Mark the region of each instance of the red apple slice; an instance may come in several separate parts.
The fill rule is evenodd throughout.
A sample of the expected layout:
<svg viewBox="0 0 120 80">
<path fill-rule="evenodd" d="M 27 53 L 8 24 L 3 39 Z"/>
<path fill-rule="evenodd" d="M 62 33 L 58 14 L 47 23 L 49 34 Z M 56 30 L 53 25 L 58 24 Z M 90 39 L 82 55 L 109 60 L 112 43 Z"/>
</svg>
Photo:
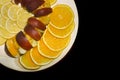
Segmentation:
<svg viewBox="0 0 120 80">
<path fill-rule="evenodd" d="M 21 30 L 16 36 L 16 40 L 19 45 L 20 46 L 24 49 L 26 50 L 30 50 L 32 47 L 32 46 L 25 36 L 23 32 Z"/>
<path fill-rule="evenodd" d="M 37 41 L 40 40 L 41 36 L 41 33 L 36 30 L 35 28 L 28 24 L 27 26 L 26 24 L 26 27 L 24 29 L 25 32 L 31 37 Z"/>
<path fill-rule="evenodd" d="M 33 17 L 32 17 L 28 19 L 28 24 L 30 24 L 30 25 L 39 29 L 44 30 L 46 29 L 46 25 L 44 24 L 40 21 Z"/>
<path fill-rule="evenodd" d="M 45 16 L 51 13 L 52 13 L 52 8 L 41 8 L 43 9 L 38 9 L 33 12 L 34 16 L 37 17 Z"/>
</svg>

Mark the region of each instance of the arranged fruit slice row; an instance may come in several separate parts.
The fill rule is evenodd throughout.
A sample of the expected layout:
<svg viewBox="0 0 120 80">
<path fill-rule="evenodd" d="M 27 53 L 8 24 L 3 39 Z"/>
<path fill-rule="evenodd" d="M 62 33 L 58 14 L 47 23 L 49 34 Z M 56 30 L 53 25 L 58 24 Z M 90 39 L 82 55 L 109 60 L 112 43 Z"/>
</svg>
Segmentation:
<svg viewBox="0 0 120 80">
<path fill-rule="evenodd" d="M 74 23 L 74 22 L 66 28 L 64 29 L 59 29 L 55 28 L 51 25 L 49 24 L 47 28 L 48 28 L 49 32 L 56 37 L 60 38 L 64 38 L 70 35 L 74 29 L 75 24 Z"/>
<path fill-rule="evenodd" d="M 15 37 L 12 38 L 7 40 L 6 43 L 6 48 L 5 46 L 6 52 L 7 54 L 12 57 L 19 57 L 20 55 L 18 51 L 18 49 L 15 45 L 15 43 L 13 39 Z"/>
<path fill-rule="evenodd" d="M 48 48 L 43 41 L 43 38 L 40 38 L 42 39 L 38 42 L 38 46 L 37 47 L 40 54 L 48 58 L 56 58 L 63 52 L 61 51 L 53 51 Z"/>
<path fill-rule="evenodd" d="M 45 57 L 40 54 L 37 47 L 35 47 L 30 50 L 30 54 L 31 58 L 35 64 L 40 65 L 45 65 L 51 62 L 53 60 L 49 58 L 47 58 Z"/>
<path fill-rule="evenodd" d="M 0 46 L 4 44 L 6 41 L 6 39 L 0 36 Z"/>
<path fill-rule="evenodd" d="M 4 4 L 1 8 L 1 14 L 4 18 L 8 18 L 8 10 L 12 5 L 12 3 L 10 2 L 8 2 Z"/>
<path fill-rule="evenodd" d="M 0 0 L 0 4 L 2 4 L 2 5 L 6 3 L 12 1 L 10 0 Z"/>
<path fill-rule="evenodd" d="M 40 66 L 35 64 L 32 59 L 30 55 L 30 51 L 27 51 L 24 55 L 20 56 L 19 61 L 22 66 L 27 69 L 36 69 L 40 68 Z"/>
<path fill-rule="evenodd" d="M 60 4 L 58 5 L 57 5 L 53 7 L 53 11 L 50 16 L 50 24 L 54 27 L 58 29 L 65 29 L 66 28 L 73 22 L 74 16 L 72 9 L 67 5 L 65 4 Z"/>
<path fill-rule="evenodd" d="M 60 51 L 64 49 L 68 44 L 70 40 L 70 35 L 64 38 L 58 38 L 54 36 L 46 29 L 43 35 L 43 40 L 46 46 L 50 49 L 54 51 Z"/>
<path fill-rule="evenodd" d="M 49 0 L 51 5 L 55 4 L 57 0 Z"/>
<path fill-rule="evenodd" d="M 8 10 L 8 16 L 11 20 L 16 21 L 17 19 L 19 9 L 21 9 L 21 7 L 17 5 L 12 5 Z"/>
</svg>

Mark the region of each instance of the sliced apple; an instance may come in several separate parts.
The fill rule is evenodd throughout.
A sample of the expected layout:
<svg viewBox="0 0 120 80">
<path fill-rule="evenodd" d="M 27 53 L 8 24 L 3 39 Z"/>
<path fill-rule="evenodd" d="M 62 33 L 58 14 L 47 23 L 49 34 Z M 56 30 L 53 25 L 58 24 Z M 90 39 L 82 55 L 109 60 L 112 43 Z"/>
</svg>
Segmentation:
<svg viewBox="0 0 120 80">
<path fill-rule="evenodd" d="M 42 21 L 35 19 L 37 18 L 31 17 L 28 19 L 28 24 L 30 24 L 30 25 L 39 29 L 44 30 L 46 29 L 46 25 L 41 22 Z"/>
<path fill-rule="evenodd" d="M 32 47 L 32 46 L 25 36 L 23 32 L 21 30 L 16 36 L 16 40 L 19 45 L 20 46 L 24 49 L 26 50 L 30 50 Z"/>
<path fill-rule="evenodd" d="M 28 26 L 27 24 L 25 28 L 24 29 L 25 33 L 26 33 L 31 37 L 37 41 L 40 40 L 41 36 L 41 33 L 36 30 L 35 28 L 28 24 Z"/>
<path fill-rule="evenodd" d="M 45 16 L 51 13 L 52 13 L 52 8 L 40 8 L 42 9 L 38 9 L 33 12 L 34 16 L 37 17 Z"/>
</svg>

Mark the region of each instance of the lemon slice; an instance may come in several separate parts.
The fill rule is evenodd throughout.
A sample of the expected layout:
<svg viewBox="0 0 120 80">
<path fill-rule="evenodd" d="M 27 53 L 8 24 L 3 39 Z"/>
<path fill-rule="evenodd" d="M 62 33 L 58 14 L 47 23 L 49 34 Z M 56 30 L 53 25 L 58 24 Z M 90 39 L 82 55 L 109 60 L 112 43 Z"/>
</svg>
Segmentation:
<svg viewBox="0 0 120 80">
<path fill-rule="evenodd" d="M 11 33 L 17 33 L 21 30 L 18 26 L 16 22 L 11 20 L 12 19 L 7 19 L 6 24 L 6 30 Z"/>
<path fill-rule="evenodd" d="M 57 0 L 49 0 L 51 5 L 55 4 Z"/>
<path fill-rule="evenodd" d="M 11 1 L 12 0 L 0 0 L 0 4 L 4 4 Z"/>
<path fill-rule="evenodd" d="M 30 13 L 29 13 L 23 9 L 19 10 L 17 18 L 17 23 L 20 29 L 21 28 L 22 29 L 26 26 L 28 18 L 32 17 L 33 15 Z"/>
<path fill-rule="evenodd" d="M 17 14 L 18 10 L 19 12 L 20 7 L 17 5 L 13 5 L 9 8 L 8 12 L 8 16 L 11 20 L 16 21 L 17 19 L 18 12 Z"/>
<path fill-rule="evenodd" d="M 65 4 L 60 4 L 58 5 L 57 5 L 53 7 L 53 11 L 50 15 L 50 24 L 54 27 L 58 29 L 65 29 L 66 28 L 73 22 L 74 16 L 72 9 L 67 5 Z"/>
<path fill-rule="evenodd" d="M 8 2 L 2 6 L 1 9 L 1 14 L 4 18 L 8 18 L 8 10 L 12 5 L 12 3 L 10 2 Z"/>
<path fill-rule="evenodd" d="M 1 24 L 2 28 L 5 28 L 6 24 L 5 26 L 6 22 L 6 18 L 4 18 L 0 13 L 0 26 Z"/>
<path fill-rule="evenodd" d="M 0 28 L 0 36 L 7 39 L 11 38 L 16 34 L 10 33 L 5 29 L 6 28 L 1 27 Z"/>
</svg>

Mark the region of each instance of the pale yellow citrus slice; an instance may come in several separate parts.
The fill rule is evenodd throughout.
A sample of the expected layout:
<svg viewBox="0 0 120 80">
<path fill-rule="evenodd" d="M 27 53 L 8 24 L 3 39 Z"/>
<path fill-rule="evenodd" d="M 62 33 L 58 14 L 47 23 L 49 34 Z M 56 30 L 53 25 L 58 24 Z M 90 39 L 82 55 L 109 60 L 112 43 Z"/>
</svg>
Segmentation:
<svg viewBox="0 0 120 80">
<path fill-rule="evenodd" d="M 16 21 L 17 19 L 18 13 L 17 13 L 19 10 L 20 8 L 21 10 L 20 6 L 16 5 L 12 5 L 9 9 L 8 12 L 8 16 L 11 20 Z"/>
<path fill-rule="evenodd" d="M 17 23 L 20 29 L 21 28 L 22 29 L 26 26 L 28 18 L 32 17 L 33 15 L 32 14 L 27 12 L 26 10 L 22 9 L 20 10 L 19 10 L 17 18 Z"/>
<path fill-rule="evenodd" d="M 58 29 L 65 29 L 67 27 L 73 22 L 74 16 L 72 9 L 67 5 L 65 4 L 60 4 L 58 5 L 57 5 L 53 7 L 53 11 L 50 15 L 50 24 L 54 27 Z"/>
<path fill-rule="evenodd" d="M 50 49 L 54 51 L 59 51 L 64 49 L 69 43 L 70 39 L 70 35 L 64 38 L 59 38 L 55 37 L 46 29 L 43 35 L 43 40 L 46 46 Z"/>
<path fill-rule="evenodd" d="M 10 2 L 8 2 L 4 4 L 1 8 L 1 14 L 4 18 L 8 18 L 8 10 L 12 5 L 12 3 Z"/>
<path fill-rule="evenodd" d="M 0 46 L 4 44 L 6 41 L 6 39 L 0 36 Z"/>
<path fill-rule="evenodd" d="M 21 65 L 25 68 L 28 69 L 36 69 L 40 68 L 40 66 L 35 64 L 32 60 L 30 55 L 30 51 L 27 51 L 24 55 L 20 56 L 19 60 Z"/>
<path fill-rule="evenodd" d="M 52 26 L 53 25 L 48 25 L 48 29 L 51 34 L 56 37 L 60 38 L 64 38 L 70 35 L 74 29 L 75 24 L 74 23 L 74 22 L 66 28 L 64 29 L 57 29 Z"/>
<path fill-rule="evenodd" d="M 20 55 L 15 45 L 13 38 L 9 39 L 6 41 L 6 47 L 8 51 L 8 53 L 7 54 L 12 56 L 13 57 L 19 57 Z"/>
<path fill-rule="evenodd" d="M 6 30 L 11 33 L 17 33 L 21 30 L 18 26 L 16 22 L 17 21 L 12 21 L 12 20 L 8 18 L 6 22 Z"/>
<path fill-rule="evenodd" d="M 47 16 L 43 16 L 38 18 L 36 18 L 46 25 L 49 24 L 50 20 L 51 19 Z"/>
<path fill-rule="evenodd" d="M 60 55 L 62 51 L 53 51 L 48 48 L 43 41 L 43 39 L 41 39 L 38 43 L 38 50 L 40 54 L 48 58 L 56 58 Z"/>
<path fill-rule="evenodd" d="M 14 36 L 16 35 L 12 33 L 9 33 L 5 28 L 1 27 L 0 27 L 0 36 L 2 36 L 4 38 L 8 39 L 13 37 Z"/>
<path fill-rule="evenodd" d="M 0 4 L 4 5 L 6 3 L 12 1 L 10 0 L 0 0 Z"/>
<path fill-rule="evenodd" d="M 34 63 L 38 65 L 45 65 L 51 62 L 52 60 L 52 59 L 42 56 L 39 52 L 37 47 L 35 47 L 30 50 L 30 55 Z"/>
<path fill-rule="evenodd" d="M 2 28 L 5 28 L 6 24 L 6 20 L 8 19 L 4 18 L 0 13 L 0 26 L 1 24 Z"/>
</svg>

